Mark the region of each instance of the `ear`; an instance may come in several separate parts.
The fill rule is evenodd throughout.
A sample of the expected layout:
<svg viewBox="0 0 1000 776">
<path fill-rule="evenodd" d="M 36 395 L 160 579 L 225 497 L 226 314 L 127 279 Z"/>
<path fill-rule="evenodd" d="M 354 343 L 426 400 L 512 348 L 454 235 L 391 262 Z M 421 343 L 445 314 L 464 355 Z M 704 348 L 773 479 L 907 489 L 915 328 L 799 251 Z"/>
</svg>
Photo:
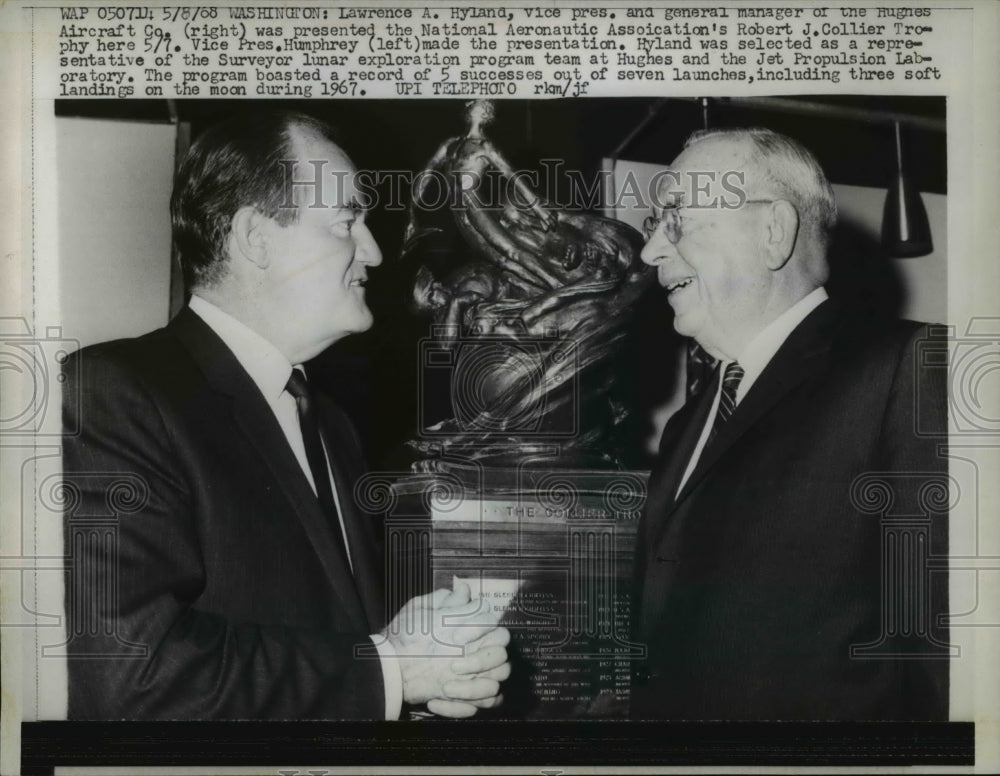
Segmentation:
<svg viewBox="0 0 1000 776">
<path fill-rule="evenodd" d="M 771 204 L 769 212 L 770 216 L 765 235 L 765 265 L 772 271 L 780 270 L 788 261 L 791 257 L 795 247 L 799 225 L 799 216 L 795 207 L 790 203 L 784 200 L 777 200 Z"/>
<path fill-rule="evenodd" d="M 265 229 L 268 219 L 253 206 L 244 206 L 235 213 L 232 219 L 230 231 L 230 244 L 234 257 L 246 260 L 261 269 L 266 269 L 270 261 L 266 245 Z"/>
</svg>

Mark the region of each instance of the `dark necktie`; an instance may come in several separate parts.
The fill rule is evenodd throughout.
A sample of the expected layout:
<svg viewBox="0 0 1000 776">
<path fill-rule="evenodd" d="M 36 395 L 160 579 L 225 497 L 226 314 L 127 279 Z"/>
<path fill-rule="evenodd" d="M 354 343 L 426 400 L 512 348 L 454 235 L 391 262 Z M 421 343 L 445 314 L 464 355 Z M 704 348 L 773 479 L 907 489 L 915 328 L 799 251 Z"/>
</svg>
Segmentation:
<svg viewBox="0 0 1000 776">
<path fill-rule="evenodd" d="M 744 369 L 736 362 L 732 362 L 726 367 L 722 382 L 720 400 L 708 441 L 712 441 L 734 412 L 736 405 L 737 392 L 741 381 L 744 376 Z"/>
<path fill-rule="evenodd" d="M 341 524 L 330 480 L 331 476 L 323 446 L 321 429 L 315 406 L 315 401 L 304 375 L 300 369 L 293 369 L 285 389 L 296 399 L 300 426 L 307 458 L 316 490 L 317 497 L 323 510 L 330 521 L 339 546 L 346 550 Z"/>
</svg>

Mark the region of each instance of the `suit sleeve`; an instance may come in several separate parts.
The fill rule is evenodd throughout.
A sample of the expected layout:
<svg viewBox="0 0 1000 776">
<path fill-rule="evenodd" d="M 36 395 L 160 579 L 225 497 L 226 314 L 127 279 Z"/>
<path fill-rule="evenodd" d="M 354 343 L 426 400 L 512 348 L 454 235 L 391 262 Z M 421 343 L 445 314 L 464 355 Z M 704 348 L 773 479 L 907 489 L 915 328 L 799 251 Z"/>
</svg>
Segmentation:
<svg viewBox="0 0 1000 776">
<path fill-rule="evenodd" d="M 899 650 L 913 658 L 900 662 L 905 673 L 907 709 L 914 719 L 948 720 L 949 695 L 948 627 L 945 618 L 948 612 L 948 579 L 946 561 L 948 554 L 948 464 L 942 447 L 947 441 L 947 371 L 939 361 L 940 356 L 947 353 L 947 340 L 930 334 L 925 325 L 910 337 L 900 354 L 879 440 L 880 469 L 886 472 L 895 499 L 889 510 L 889 515 L 914 516 L 925 521 L 929 542 L 927 567 L 922 571 L 926 588 L 904 591 L 906 603 L 916 602 L 927 618 L 908 634 L 899 635 Z M 929 352 L 939 358 L 927 359 Z"/>
<path fill-rule="evenodd" d="M 66 370 L 64 415 L 67 429 L 80 428 L 80 434 L 64 438 L 64 476 L 70 493 L 65 519 L 67 550 L 67 610 L 71 719 L 384 719 L 383 674 L 367 634 L 339 633 L 327 622 L 308 629 L 229 621 L 218 614 L 199 610 L 197 600 L 204 583 L 205 560 L 199 541 L 199 521 L 161 410 L 130 369 L 99 354 L 89 354 Z M 370 659 L 357 659 L 356 646 L 366 644 Z"/>
</svg>

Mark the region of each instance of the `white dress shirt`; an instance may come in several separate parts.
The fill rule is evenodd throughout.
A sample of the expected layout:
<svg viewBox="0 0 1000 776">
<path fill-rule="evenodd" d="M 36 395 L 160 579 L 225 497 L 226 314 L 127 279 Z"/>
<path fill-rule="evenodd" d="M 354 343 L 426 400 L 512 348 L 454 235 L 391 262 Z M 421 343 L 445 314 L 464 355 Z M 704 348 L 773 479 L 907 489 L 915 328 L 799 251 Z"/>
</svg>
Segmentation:
<svg viewBox="0 0 1000 776">
<path fill-rule="evenodd" d="M 314 493 L 316 488 L 307 456 L 299 422 L 296 399 L 285 389 L 293 368 L 301 369 L 301 365 L 293 366 L 275 346 L 235 318 L 200 296 L 192 295 L 189 306 L 222 340 L 256 385 L 274 414 L 296 458 Z M 372 640 L 380 656 L 386 697 L 386 719 L 398 719 L 402 704 L 402 679 L 395 661 L 395 651 L 387 639 L 380 635 L 372 635 Z M 341 512 L 336 485 L 330 472 L 330 482 L 337 508 L 338 520 L 350 563 L 350 550 Z"/>
<path fill-rule="evenodd" d="M 824 287 L 818 287 L 779 316 L 753 338 L 736 360 L 745 372 L 738 388 L 735 406 L 739 405 L 757 379 L 794 329 L 817 307 L 829 297 Z M 697 444 L 675 494 L 679 494 L 694 470 L 707 443 L 717 412 L 721 396 L 722 380 L 719 379 L 714 400 Z M 726 368 L 730 362 L 719 363 L 720 374 L 724 374 Z"/>
</svg>

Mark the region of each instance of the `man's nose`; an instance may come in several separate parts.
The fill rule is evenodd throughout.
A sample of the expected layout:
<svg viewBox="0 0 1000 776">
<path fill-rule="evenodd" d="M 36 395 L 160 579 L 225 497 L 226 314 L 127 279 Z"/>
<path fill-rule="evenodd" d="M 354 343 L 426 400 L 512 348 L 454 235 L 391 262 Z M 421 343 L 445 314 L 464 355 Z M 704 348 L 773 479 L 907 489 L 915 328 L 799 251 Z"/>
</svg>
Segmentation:
<svg viewBox="0 0 1000 776">
<path fill-rule="evenodd" d="M 374 237 L 366 224 L 362 224 L 356 236 L 357 252 L 356 259 L 370 266 L 377 266 L 381 264 L 382 260 L 382 253 Z"/>
<path fill-rule="evenodd" d="M 674 245 L 666 238 L 662 228 L 657 228 L 647 241 L 640 254 L 640 257 L 646 264 L 654 266 L 671 257 L 674 253 Z"/>
</svg>

